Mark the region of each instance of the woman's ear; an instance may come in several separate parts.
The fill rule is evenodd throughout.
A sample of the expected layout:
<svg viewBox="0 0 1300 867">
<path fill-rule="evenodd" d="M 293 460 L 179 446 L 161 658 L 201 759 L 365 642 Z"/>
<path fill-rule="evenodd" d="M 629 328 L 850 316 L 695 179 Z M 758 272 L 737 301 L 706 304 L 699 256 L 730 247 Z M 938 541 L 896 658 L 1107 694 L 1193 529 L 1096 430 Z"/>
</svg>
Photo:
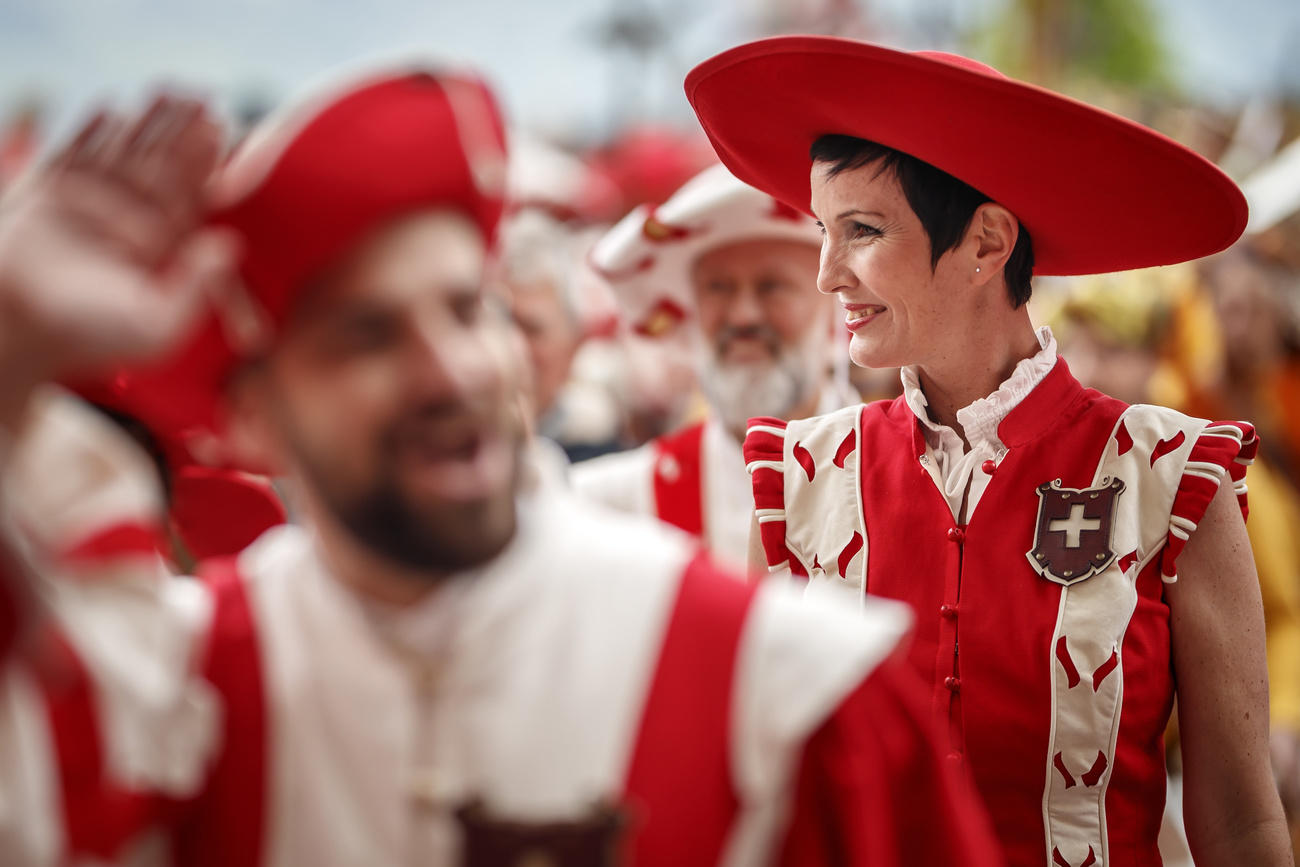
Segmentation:
<svg viewBox="0 0 1300 867">
<path fill-rule="evenodd" d="M 994 202 L 986 202 L 977 208 L 972 218 L 969 230 L 976 244 L 975 249 L 974 276 L 980 283 L 1001 272 L 1015 247 L 1020 231 L 1019 221 L 1008 209 Z"/>
</svg>

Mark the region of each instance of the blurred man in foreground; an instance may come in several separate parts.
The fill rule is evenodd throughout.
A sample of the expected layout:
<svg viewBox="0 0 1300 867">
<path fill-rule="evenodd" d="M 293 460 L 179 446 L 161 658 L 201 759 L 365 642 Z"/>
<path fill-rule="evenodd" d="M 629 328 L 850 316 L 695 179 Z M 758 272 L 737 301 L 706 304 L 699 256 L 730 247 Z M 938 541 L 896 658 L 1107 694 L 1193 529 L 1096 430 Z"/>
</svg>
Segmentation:
<svg viewBox="0 0 1300 867">
<path fill-rule="evenodd" d="M 4 480 L 60 479 L 50 448 L 62 440 L 102 471 L 83 480 L 133 480 L 130 453 L 106 431 L 77 427 L 71 405 L 55 425 L 39 384 L 74 369 L 156 352 L 192 332 L 153 373 L 156 387 L 208 390 L 240 461 L 287 474 L 303 525 L 273 529 L 240 555 L 205 567 L 202 586 L 149 571 L 146 558 L 108 550 L 73 558 L 27 531 L 42 520 L 10 487 L 5 502 L 20 517 L 6 552 L 26 548 L 27 568 L 8 556 L 0 592 L 0 781 L 0 847 L 10 864 L 64 863 L 85 857 L 191 864 L 886 864 L 997 863 L 983 818 L 935 755 L 923 711 L 893 655 L 907 622 L 896 607 L 870 605 L 862 617 L 802 606 L 776 583 L 754 588 L 729 578 L 660 528 L 590 510 L 545 488 L 531 498 L 517 495 L 522 424 L 498 324 L 484 309 L 481 286 L 500 209 L 501 123 L 489 94 L 476 79 L 406 72 L 371 78 L 293 112 L 254 135 L 223 175 L 215 211 L 203 221 L 217 136 L 198 106 L 164 100 L 135 124 L 108 118 L 92 126 L 0 212 L 0 367 L 6 432 L 17 437 Z"/>
</svg>

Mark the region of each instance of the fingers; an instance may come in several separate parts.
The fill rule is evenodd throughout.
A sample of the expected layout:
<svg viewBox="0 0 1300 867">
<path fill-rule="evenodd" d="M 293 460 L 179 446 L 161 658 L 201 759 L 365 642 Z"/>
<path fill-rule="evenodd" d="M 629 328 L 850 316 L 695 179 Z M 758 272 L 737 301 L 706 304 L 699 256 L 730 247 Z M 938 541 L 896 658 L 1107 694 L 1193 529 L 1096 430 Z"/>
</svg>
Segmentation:
<svg viewBox="0 0 1300 867">
<path fill-rule="evenodd" d="M 103 111 L 90 120 L 56 159 L 55 165 L 64 170 L 59 181 L 77 187 L 65 197 L 67 205 L 90 233 L 100 235 L 145 265 L 154 266 L 172 253 L 182 238 L 201 221 L 206 205 L 206 191 L 221 154 L 221 131 L 198 101 L 161 94 L 134 119 Z"/>
<path fill-rule="evenodd" d="M 172 218 L 179 220 L 194 219 L 204 205 L 204 192 L 218 161 L 221 143 L 220 130 L 207 114 L 202 104 L 196 101 L 160 95 L 125 135 L 123 150 L 117 168 L 118 177 L 138 194 L 154 202 Z"/>
<path fill-rule="evenodd" d="M 75 191 L 70 191 L 64 212 L 71 227 L 76 227 L 89 242 L 98 243 L 141 268 L 150 269 L 165 260 L 183 235 L 192 228 L 192 220 L 179 221 L 158 207 L 141 201 L 126 193 L 116 184 L 97 177 L 94 181 L 77 183 Z"/>
<path fill-rule="evenodd" d="M 188 335 L 200 315 L 223 304 L 225 295 L 236 283 L 240 244 L 237 236 L 228 230 L 208 229 L 191 236 L 175 257 L 164 277 L 162 284 L 145 303 L 151 303 L 154 308 L 148 318 L 154 338 L 158 341 L 156 350 L 164 350 Z"/>
<path fill-rule="evenodd" d="M 169 110 L 173 101 L 169 95 L 161 93 L 154 97 L 146 109 L 136 120 L 127 136 L 127 140 L 132 148 L 145 154 L 153 149 L 156 144 L 161 144 L 167 137 L 168 128 L 174 121 L 174 113 Z"/>
<path fill-rule="evenodd" d="M 44 366 L 57 373 L 100 369 L 104 364 L 145 360 L 162 355 L 175 347 L 192 333 L 200 320 L 234 280 L 239 246 L 235 237 L 225 230 L 207 230 L 191 235 L 163 273 L 152 276 L 130 267 L 105 267 L 103 263 L 88 263 L 79 275 L 74 264 L 72 272 L 61 275 L 65 284 L 89 285 L 87 281 L 94 278 L 94 290 L 77 294 L 75 305 L 61 306 L 56 332 L 60 336 L 39 352 L 49 356 Z"/>
<path fill-rule="evenodd" d="M 108 118 L 107 112 L 101 109 L 95 112 L 79 129 L 72 139 L 56 152 L 51 160 L 51 165 L 55 167 L 65 167 L 80 163 L 86 159 L 86 153 L 100 134 Z"/>
<path fill-rule="evenodd" d="M 0 210 L 0 293 L 7 294 L 5 323 L 20 341 L 29 367 L 56 372 L 104 361 L 140 358 L 162 351 L 184 337 L 216 287 L 230 280 L 238 249 L 229 234 L 200 228 L 206 206 L 205 196 L 219 153 L 220 133 L 199 102 L 162 95 L 130 121 L 106 111 L 93 116 L 51 161 L 32 174 L 22 188 L 11 188 Z"/>
</svg>

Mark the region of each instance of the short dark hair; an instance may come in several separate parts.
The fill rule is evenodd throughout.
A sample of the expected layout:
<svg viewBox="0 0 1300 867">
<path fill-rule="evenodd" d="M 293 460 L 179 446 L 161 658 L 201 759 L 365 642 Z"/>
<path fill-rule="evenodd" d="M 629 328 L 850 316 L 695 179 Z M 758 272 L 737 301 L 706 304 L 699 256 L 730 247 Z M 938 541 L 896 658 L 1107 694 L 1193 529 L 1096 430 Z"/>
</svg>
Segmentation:
<svg viewBox="0 0 1300 867">
<path fill-rule="evenodd" d="M 941 256 L 961 241 L 979 205 L 994 200 L 968 184 L 932 165 L 908 154 L 870 140 L 840 134 L 828 134 L 818 138 L 810 148 L 810 157 L 815 162 L 828 163 L 828 177 L 879 162 L 879 172 L 892 171 L 899 182 L 909 204 L 919 219 L 930 240 L 932 268 L 936 267 Z M 1004 270 L 1013 307 L 1020 307 L 1028 301 L 1032 291 L 1031 282 L 1034 259 L 1032 240 L 1024 225 L 1020 223 L 1018 237 Z"/>
</svg>

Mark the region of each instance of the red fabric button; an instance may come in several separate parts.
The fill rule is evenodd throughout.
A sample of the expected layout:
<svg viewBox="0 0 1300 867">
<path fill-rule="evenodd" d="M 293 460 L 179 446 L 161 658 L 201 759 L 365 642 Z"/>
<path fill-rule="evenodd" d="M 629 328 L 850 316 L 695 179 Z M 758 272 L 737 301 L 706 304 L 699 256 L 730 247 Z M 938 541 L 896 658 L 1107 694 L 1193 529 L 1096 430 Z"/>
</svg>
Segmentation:
<svg viewBox="0 0 1300 867">
<path fill-rule="evenodd" d="M 987 459 L 981 464 L 982 471 L 991 477 L 995 472 L 997 468 L 997 463 L 992 459 Z"/>
<path fill-rule="evenodd" d="M 960 544 L 964 541 L 964 532 L 962 528 L 958 527 L 952 527 L 947 532 L 947 538 L 951 541 Z"/>
<path fill-rule="evenodd" d="M 960 690 L 960 678 L 953 676 L 947 676 L 944 681 L 944 686 L 952 692 L 956 692 Z"/>
<path fill-rule="evenodd" d="M 952 620 L 956 618 L 958 613 L 958 609 L 956 605 L 945 604 L 940 607 L 940 615 L 945 619 Z"/>
</svg>

